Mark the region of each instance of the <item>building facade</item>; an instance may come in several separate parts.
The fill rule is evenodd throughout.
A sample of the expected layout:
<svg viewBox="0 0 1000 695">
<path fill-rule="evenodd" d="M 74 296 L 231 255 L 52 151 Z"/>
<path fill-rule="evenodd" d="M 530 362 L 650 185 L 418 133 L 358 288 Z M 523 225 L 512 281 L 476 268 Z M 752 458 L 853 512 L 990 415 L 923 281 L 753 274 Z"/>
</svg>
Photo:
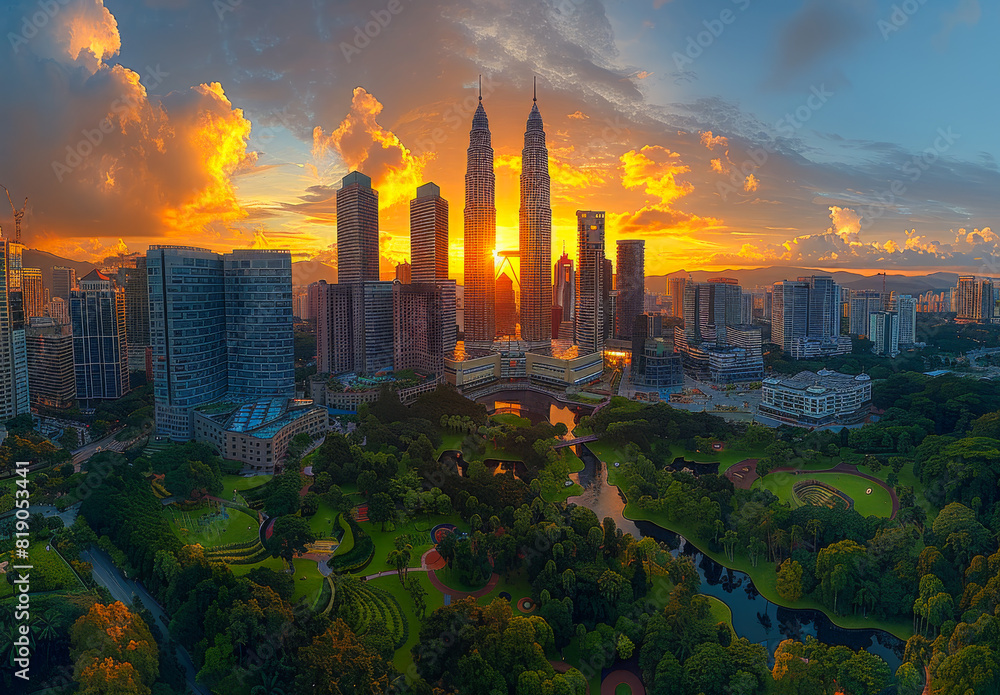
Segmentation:
<svg viewBox="0 0 1000 695">
<path fill-rule="evenodd" d="M 76 380 L 74 366 L 74 349 L 72 327 L 67 323 L 60 323 L 50 317 L 31 317 L 26 330 L 26 348 L 30 400 L 32 408 L 67 410 L 75 406 L 76 392 Z"/>
<path fill-rule="evenodd" d="M 23 245 L 14 241 L 0 239 L 0 314 L 0 422 L 30 412 L 29 384 L 25 329 L 24 302 L 22 287 Z"/>
<path fill-rule="evenodd" d="M 394 370 L 414 369 L 428 374 L 441 375 L 444 371 L 444 356 L 455 350 L 457 339 L 457 326 L 455 316 L 455 282 L 450 280 L 441 280 L 434 282 L 406 285 L 395 283 L 393 287 L 394 351 Z"/>
<path fill-rule="evenodd" d="M 552 295 L 551 232 L 552 214 L 550 199 L 550 178 L 543 122 L 535 102 L 528 117 L 524 139 L 520 180 L 519 240 L 520 258 L 520 323 L 522 340 L 534 343 L 544 343 L 551 341 Z"/>
<path fill-rule="evenodd" d="M 865 374 L 853 376 L 825 370 L 816 373 L 804 371 L 790 377 L 769 377 L 763 380 L 759 414 L 780 423 L 806 427 L 855 424 L 865 420 L 870 410 L 871 402 L 871 379 Z"/>
<path fill-rule="evenodd" d="M 577 211 L 578 231 L 578 267 L 575 285 L 575 301 L 576 313 L 575 340 L 581 351 L 599 352 L 603 350 L 606 336 L 605 323 L 605 311 L 606 293 L 604 268 L 605 262 L 605 211 Z"/>
<path fill-rule="evenodd" d="M 41 269 L 24 267 L 22 270 L 22 288 L 24 299 L 24 307 L 25 319 L 44 316 L 45 312 L 45 295 Z"/>
<path fill-rule="evenodd" d="M 871 314 L 885 310 L 885 302 L 881 292 L 872 290 L 857 290 L 851 292 L 849 313 L 850 317 L 849 334 L 863 337 L 868 335 Z"/>
<path fill-rule="evenodd" d="M 73 336 L 75 381 L 77 398 L 84 402 L 119 399 L 129 391 L 128 355 L 125 324 L 125 291 L 116 287 L 110 277 L 95 269 L 79 280 L 79 288 L 70 292 L 69 309 Z"/>
<path fill-rule="evenodd" d="M 417 188 L 416 196 L 410 203 L 411 281 L 415 283 L 432 283 L 438 280 L 448 280 L 449 250 L 448 202 L 441 196 L 439 187 L 433 183 L 427 183 Z"/>
<path fill-rule="evenodd" d="M 463 324 L 465 341 L 471 344 L 490 345 L 496 334 L 494 311 L 495 301 L 495 266 L 493 254 L 496 244 L 496 218 L 494 157 L 488 119 L 480 95 L 477 109 L 473 117 L 465 178 L 464 237 L 464 275 Z"/>
<path fill-rule="evenodd" d="M 616 308 L 616 337 L 623 340 L 631 340 L 636 317 L 644 313 L 645 285 L 645 269 L 644 260 L 645 242 L 641 240 L 618 240 L 617 245 L 617 268 L 616 288 L 619 292 Z"/>
<path fill-rule="evenodd" d="M 873 344 L 871 350 L 873 354 L 889 357 L 896 357 L 899 353 L 900 322 L 898 313 L 891 311 L 883 311 L 871 314 L 868 335 Z"/>
<path fill-rule="evenodd" d="M 372 187 L 371 178 L 359 172 L 353 171 L 344 177 L 336 196 L 337 214 L 337 236 L 338 282 L 342 284 L 379 280 L 379 250 L 378 227 L 379 222 L 378 193 Z"/>
<path fill-rule="evenodd" d="M 507 273 L 503 272 L 496 278 L 495 301 L 495 315 L 496 337 L 516 337 L 518 317 L 516 298 L 513 281 Z"/>
<path fill-rule="evenodd" d="M 58 297 L 68 302 L 71 290 L 75 289 L 77 285 L 76 269 L 63 266 L 54 266 L 52 269 L 52 285 L 50 293 L 50 299 Z"/>
</svg>

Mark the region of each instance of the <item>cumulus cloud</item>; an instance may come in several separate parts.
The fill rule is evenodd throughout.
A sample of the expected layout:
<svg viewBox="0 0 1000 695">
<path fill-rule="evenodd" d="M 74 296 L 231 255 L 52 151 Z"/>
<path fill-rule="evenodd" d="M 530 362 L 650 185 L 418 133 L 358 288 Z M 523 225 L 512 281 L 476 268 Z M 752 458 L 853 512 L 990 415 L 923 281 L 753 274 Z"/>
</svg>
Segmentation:
<svg viewBox="0 0 1000 695">
<path fill-rule="evenodd" d="M 0 73 L 0 89 L 6 94 L 17 94 L 17 107 L 0 110 L 0 132 L 18 134 L 0 139 L 0 180 L 12 182 L 15 196 L 27 195 L 33 204 L 25 220 L 25 241 L 62 253 L 97 257 L 112 240 L 94 246 L 80 241 L 79 237 L 113 237 L 123 233 L 150 240 L 173 235 L 188 238 L 206 224 L 236 220 L 244 215 L 231 178 L 255 165 L 256 155 L 246 149 L 251 124 L 228 99 L 220 83 L 201 84 L 161 96 L 150 94 L 145 85 L 160 85 L 166 74 L 155 65 L 142 74 L 122 65 L 107 62 L 121 47 L 116 21 L 100 0 L 70 0 L 26 44 L 18 46 L 12 66 Z M 20 3 L 26 15 L 37 4 Z"/>
<path fill-rule="evenodd" d="M 744 191 L 748 193 L 754 192 L 758 190 L 759 184 L 759 179 L 755 175 L 751 173 L 746 178 L 744 182 Z"/>
<path fill-rule="evenodd" d="M 701 133 L 700 139 L 701 143 L 711 150 L 717 146 L 726 147 L 726 149 L 729 145 L 727 137 L 723 136 L 714 136 L 712 131 L 706 131 Z"/>
<path fill-rule="evenodd" d="M 423 183 L 423 170 L 433 154 L 414 155 L 395 134 L 379 124 L 376 118 L 382 111 L 383 105 L 361 86 L 354 89 L 351 110 L 335 130 L 326 135 L 320 125 L 313 130 L 313 157 L 318 160 L 323 160 L 329 150 L 335 152 L 349 170 L 358 170 L 372 178 L 373 186 L 379 191 L 381 207 L 388 207 L 411 199 L 417 187 Z"/>
</svg>

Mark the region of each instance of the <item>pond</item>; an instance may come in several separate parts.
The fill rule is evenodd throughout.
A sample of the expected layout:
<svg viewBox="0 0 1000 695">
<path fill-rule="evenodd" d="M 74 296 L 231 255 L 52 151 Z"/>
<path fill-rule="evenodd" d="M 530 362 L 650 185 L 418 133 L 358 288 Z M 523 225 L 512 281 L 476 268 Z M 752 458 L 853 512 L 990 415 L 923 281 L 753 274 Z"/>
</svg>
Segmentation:
<svg viewBox="0 0 1000 695">
<path fill-rule="evenodd" d="M 883 658 L 894 673 L 901 663 L 905 642 L 884 631 L 875 629 L 845 629 L 837 627 L 822 611 L 791 609 L 780 607 L 763 597 L 756 589 L 748 574 L 729 569 L 702 553 L 682 536 L 664 529 L 649 521 L 632 521 L 623 516 L 626 500 L 619 488 L 608 484 L 603 464 L 585 445 L 578 445 L 578 454 L 585 463 L 585 468 L 571 477 L 585 488 L 581 495 L 569 498 L 567 502 L 585 506 L 594 511 L 598 518 L 611 517 L 619 528 L 637 538 L 649 536 L 666 544 L 675 556 L 681 553 L 691 556 L 702 578 L 701 593 L 716 597 L 728 605 L 732 612 L 734 627 L 738 635 L 765 646 L 772 656 L 780 641 L 790 638 L 802 640 L 810 634 L 826 644 L 846 646 L 855 650 L 864 649 Z M 686 462 L 689 467 L 699 465 Z"/>
<path fill-rule="evenodd" d="M 491 413 L 510 413 L 529 419 L 533 425 L 546 420 L 554 425 L 561 423 L 568 429 L 564 439 L 573 439 L 572 431 L 582 416 L 588 414 L 593 410 L 593 406 L 570 404 L 564 404 L 547 395 L 530 391 L 504 391 L 489 396 L 485 396 L 476 401 L 487 406 Z"/>
</svg>

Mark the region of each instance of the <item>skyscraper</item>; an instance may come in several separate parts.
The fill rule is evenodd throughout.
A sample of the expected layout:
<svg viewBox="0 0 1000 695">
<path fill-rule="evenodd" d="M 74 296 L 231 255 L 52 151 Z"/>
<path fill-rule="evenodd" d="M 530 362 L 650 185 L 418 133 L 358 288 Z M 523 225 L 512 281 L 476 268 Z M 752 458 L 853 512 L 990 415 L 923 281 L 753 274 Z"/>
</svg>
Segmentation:
<svg viewBox="0 0 1000 695">
<path fill-rule="evenodd" d="M 30 411 L 28 374 L 23 310 L 22 277 L 22 256 L 23 246 L 17 242 L 0 239 L 0 316 L 0 422 Z"/>
<path fill-rule="evenodd" d="M 611 293 L 615 291 L 614 281 L 613 260 L 604 256 L 603 262 L 602 283 L 601 289 L 602 293 L 602 304 L 604 315 L 604 322 L 603 329 L 604 341 L 614 337 L 615 319 L 615 309 L 614 300 Z"/>
<path fill-rule="evenodd" d="M 482 95 L 480 91 L 479 104 L 473 118 L 468 151 L 465 182 L 464 235 L 464 334 L 466 344 L 491 344 L 496 332 L 494 312 L 495 296 L 495 283 L 494 252 L 496 244 L 496 219 L 494 157 L 488 119 L 482 104 Z"/>
<path fill-rule="evenodd" d="M 496 280 L 495 301 L 495 321 L 497 337 L 514 337 L 516 333 L 516 326 L 518 318 L 516 299 L 513 281 L 507 273 L 502 272 Z"/>
<path fill-rule="evenodd" d="M 640 240 L 618 240 L 617 245 L 617 280 L 616 289 L 620 291 L 616 309 L 616 337 L 625 340 L 631 339 L 636 317 L 642 314 L 644 310 L 645 281 L 644 254 L 645 242 Z"/>
<path fill-rule="evenodd" d="M 575 338 L 581 352 L 602 352 L 605 340 L 605 299 L 607 292 L 605 286 L 605 213 L 601 211 L 577 211 L 578 229 L 578 266 L 576 282 L 576 317 Z"/>
<path fill-rule="evenodd" d="M 809 283 L 800 281 L 782 281 L 774 284 L 773 289 L 772 320 L 772 342 L 782 348 L 786 352 L 791 352 L 793 343 L 796 339 L 804 338 L 808 335 L 809 289 Z"/>
<path fill-rule="evenodd" d="M 869 318 L 869 326 L 868 335 L 873 344 L 872 352 L 877 355 L 893 357 L 899 354 L 899 330 L 900 326 L 898 313 L 891 311 L 879 311 L 871 314 Z"/>
<path fill-rule="evenodd" d="M 687 280 L 684 276 L 669 278 L 668 283 L 668 293 L 671 299 L 672 305 L 671 315 L 674 317 L 683 317 L 684 313 L 683 309 L 684 293 Z"/>
<path fill-rule="evenodd" d="M 550 179 L 544 125 L 535 99 L 526 124 L 520 181 L 519 242 L 520 254 L 520 291 L 521 339 L 528 342 L 547 342 L 551 340 L 552 269 L 551 260 L 551 228 Z"/>
<path fill-rule="evenodd" d="M 294 362 L 291 253 L 286 250 L 260 249 L 240 249 L 223 255 L 228 388 L 245 396 L 294 396 Z"/>
<path fill-rule="evenodd" d="M 52 286 L 50 294 L 50 298 L 58 297 L 68 301 L 70 291 L 77 286 L 76 269 L 62 266 L 54 266 L 52 269 Z"/>
<path fill-rule="evenodd" d="M 37 268 L 26 268 L 22 268 L 22 288 L 24 300 L 24 309 L 26 318 L 43 316 L 45 307 L 44 290 L 41 270 Z"/>
<path fill-rule="evenodd" d="M 407 284 L 393 283 L 394 369 L 417 369 L 429 374 L 444 374 L 444 356 L 455 349 L 457 340 L 457 327 L 455 315 L 455 300 L 456 282 L 447 279 L 426 283 Z"/>
<path fill-rule="evenodd" d="M 809 277 L 799 277 L 797 281 L 808 282 L 810 287 L 809 300 L 809 317 L 808 336 L 818 338 L 828 338 L 838 336 L 840 332 L 840 287 L 834 282 L 830 276 L 811 276 Z"/>
<path fill-rule="evenodd" d="M 372 189 L 371 178 L 359 172 L 353 171 L 342 179 L 342 187 L 337 193 L 337 235 L 338 283 L 343 284 L 379 280 L 378 192 Z"/>
<path fill-rule="evenodd" d="M 851 292 L 849 314 L 849 331 L 850 335 L 864 336 L 868 335 L 870 324 L 869 318 L 873 313 L 884 310 L 884 302 L 881 292 L 870 290 L 857 290 Z"/>
<path fill-rule="evenodd" d="M 449 237 L 448 214 L 449 208 L 448 203 L 440 194 L 440 189 L 435 183 L 427 183 L 417 188 L 416 197 L 410 201 L 410 219 L 411 279 L 412 283 L 432 283 L 436 280 L 448 280 L 448 249 Z"/>
<path fill-rule="evenodd" d="M 79 280 L 79 288 L 70 292 L 69 308 L 73 335 L 74 366 L 77 398 L 83 401 L 110 400 L 119 398 L 129 391 L 128 359 L 125 324 L 125 291 L 115 286 L 111 278 L 95 269 Z"/>
<path fill-rule="evenodd" d="M 372 374 L 393 369 L 394 351 L 394 329 L 393 288 L 394 282 L 382 281 L 342 284 L 329 284 L 321 280 L 319 286 L 317 328 L 317 372 L 334 374 L 349 372 Z"/>
<path fill-rule="evenodd" d="M 895 297 L 892 309 L 899 315 L 899 346 L 906 346 L 913 345 L 916 341 L 915 331 L 917 302 L 915 298 L 909 295 L 899 295 Z"/>
<path fill-rule="evenodd" d="M 73 407 L 76 396 L 76 381 L 74 369 L 74 351 L 72 330 L 70 324 L 62 324 L 52 317 L 31 317 L 26 330 L 26 343 L 28 374 L 32 407 L 64 410 Z"/>
<path fill-rule="evenodd" d="M 129 368 L 133 371 L 141 371 L 145 368 L 146 352 L 150 344 L 149 327 L 149 305 L 147 265 L 145 256 L 138 256 L 135 268 L 122 268 L 119 272 L 125 271 L 125 280 L 124 284 L 126 309 L 126 336 L 129 354 Z"/>
<path fill-rule="evenodd" d="M 975 322 L 986 323 L 991 323 L 996 315 L 996 302 L 994 282 L 990 279 L 984 279 L 973 276 L 961 276 L 958 281 L 956 293 L 957 299 L 957 314 L 956 321 L 963 323 Z"/>
<path fill-rule="evenodd" d="M 293 352 L 291 346 L 291 271 L 288 251 L 240 250 L 224 255 L 192 247 L 153 245 L 147 253 L 148 285 L 150 313 L 150 339 L 152 348 L 157 432 L 181 441 L 193 438 L 193 408 L 218 401 L 226 397 L 290 396 L 294 388 Z"/>
<path fill-rule="evenodd" d="M 575 320 L 575 281 L 574 262 L 564 250 L 562 256 L 556 261 L 553 273 L 554 284 L 553 291 L 553 304 L 562 308 L 562 314 L 561 321 L 566 322 Z M 578 210 L 578 225 L 580 212 Z"/>
<path fill-rule="evenodd" d="M 396 280 L 403 284 L 411 284 L 412 280 L 412 265 L 407 262 L 403 262 L 396 265 L 395 276 L 395 280 Z"/>
</svg>

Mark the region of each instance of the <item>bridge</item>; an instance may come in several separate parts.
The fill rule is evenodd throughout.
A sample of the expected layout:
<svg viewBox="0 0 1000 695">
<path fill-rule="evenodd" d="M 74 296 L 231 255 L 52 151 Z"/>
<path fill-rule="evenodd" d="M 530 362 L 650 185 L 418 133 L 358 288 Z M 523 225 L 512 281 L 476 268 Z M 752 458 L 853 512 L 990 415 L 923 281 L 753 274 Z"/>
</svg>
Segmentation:
<svg viewBox="0 0 1000 695">
<path fill-rule="evenodd" d="M 556 449 L 572 446 L 579 444 L 597 441 L 600 438 L 596 435 L 592 434 L 583 437 L 579 437 L 571 440 L 561 441 L 552 447 Z"/>
</svg>

